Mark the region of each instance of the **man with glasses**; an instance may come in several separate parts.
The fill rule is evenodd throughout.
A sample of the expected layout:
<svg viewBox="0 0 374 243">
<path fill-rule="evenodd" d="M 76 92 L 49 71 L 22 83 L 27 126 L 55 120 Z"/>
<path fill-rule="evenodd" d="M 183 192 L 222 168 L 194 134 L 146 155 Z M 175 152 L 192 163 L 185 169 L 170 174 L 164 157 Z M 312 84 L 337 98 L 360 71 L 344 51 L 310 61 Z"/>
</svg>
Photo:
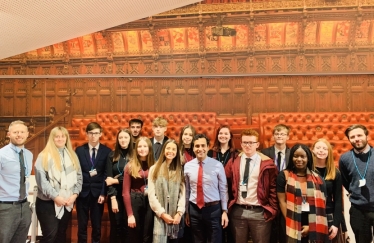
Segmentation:
<svg viewBox="0 0 374 243">
<path fill-rule="evenodd" d="M 264 149 L 261 150 L 261 152 L 274 160 L 274 162 L 278 168 L 279 172 L 285 169 L 288 163 L 290 150 L 287 146 L 286 143 L 288 141 L 290 128 L 287 126 L 283 124 L 279 124 L 274 127 L 273 131 L 274 145 L 268 148 Z"/>
<path fill-rule="evenodd" d="M 290 128 L 283 124 L 279 124 L 274 127 L 273 132 L 273 138 L 275 143 L 270 147 L 261 150 L 261 154 L 262 153 L 273 159 L 279 171 L 281 171 L 285 169 L 289 161 L 290 150 L 287 146 L 286 143 L 289 138 L 289 134 Z M 281 225 L 282 215 L 278 215 L 273 222 L 270 243 L 286 243 L 286 237 L 284 229 Z"/>
<path fill-rule="evenodd" d="M 87 229 L 88 219 L 91 219 L 92 232 L 91 239 L 92 242 L 100 242 L 101 232 L 101 220 L 104 207 L 103 205 L 106 193 L 106 186 L 105 182 L 106 176 L 106 163 L 108 156 L 111 151 L 108 147 L 100 143 L 99 141 L 102 134 L 102 128 L 97 122 L 90 122 L 86 128 L 86 134 L 89 142 L 75 149 L 81 166 L 83 177 L 83 183 L 82 190 L 76 201 L 77 202 L 76 206 L 78 222 L 78 243 L 87 243 Z"/>
<path fill-rule="evenodd" d="M 228 186 L 229 196 L 229 201 L 228 206 L 232 232 L 235 238 L 235 243 L 248 243 L 247 236 L 250 230 L 252 239 L 254 243 L 269 243 L 272 225 L 272 221 L 278 213 L 278 204 L 276 192 L 276 180 L 278 173 L 276 166 L 272 160 L 267 156 L 256 151 L 259 146 L 259 135 L 255 130 L 249 129 L 241 132 L 241 145 L 243 152 L 233 159 L 230 159 L 225 168 Z"/>
</svg>

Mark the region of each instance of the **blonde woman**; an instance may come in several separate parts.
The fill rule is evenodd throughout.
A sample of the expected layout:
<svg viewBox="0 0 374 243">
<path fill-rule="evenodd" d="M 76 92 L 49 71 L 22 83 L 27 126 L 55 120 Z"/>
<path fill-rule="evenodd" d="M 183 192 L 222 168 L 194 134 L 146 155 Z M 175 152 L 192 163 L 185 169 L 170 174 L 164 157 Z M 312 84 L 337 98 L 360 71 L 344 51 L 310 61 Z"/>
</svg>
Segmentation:
<svg viewBox="0 0 374 243">
<path fill-rule="evenodd" d="M 326 213 L 328 221 L 329 233 L 329 240 L 333 242 L 337 242 L 337 236 L 339 227 L 342 220 L 342 180 L 340 172 L 335 166 L 334 161 L 332 147 L 330 143 L 325 139 L 321 138 L 314 143 L 312 147 L 314 166 L 324 180 L 326 185 Z"/>
<path fill-rule="evenodd" d="M 155 214 L 154 218 L 153 239 L 153 243 L 177 243 L 179 238 L 183 237 L 183 232 L 179 230 L 184 226 L 180 223 L 185 210 L 185 187 L 182 167 L 180 159 L 180 155 L 177 143 L 173 140 L 168 140 L 163 147 L 160 157 L 156 164 L 150 168 L 149 175 L 149 202 L 151 207 Z"/>
<path fill-rule="evenodd" d="M 148 201 L 148 173 L 149 169 L 154 163 L 153 151 L 151 141 L 145 137 L 139 137 L 136 143 L 134 155 L 130 161 L 125 167 L 124 172 L 123 187 L 123 191 L 122 193 L 128 219 L 128 242 L 137 243 L 152 243 L 153 214 Z"/>
<path fill-rule="evenodd" d="M 51 130 L 47 144 L 43 151 L 39 154 L 35 164 L 35 172 L 36 182 L 38 186 L 38 190 L 36 204 L 36 211 L 43 237 L 40 242 L 47 243 L 66 242 L 66 232 L 71 215 L 75 200 L 82 189 L 82 173 L 78 159 L 72 147 L 68 132 L 64 127 L 56 127 Z"/>
</svg>

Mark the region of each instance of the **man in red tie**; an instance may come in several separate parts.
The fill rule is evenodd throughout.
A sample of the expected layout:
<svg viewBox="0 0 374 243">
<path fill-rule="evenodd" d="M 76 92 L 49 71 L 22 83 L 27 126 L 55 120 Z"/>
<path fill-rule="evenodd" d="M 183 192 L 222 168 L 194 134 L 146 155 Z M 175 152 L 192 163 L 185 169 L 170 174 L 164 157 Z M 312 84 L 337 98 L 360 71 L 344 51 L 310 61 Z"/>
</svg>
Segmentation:
<svg viewBox="0 0 374 243">
<path fill-rule="evenodd" d="M 227 191 L 227 183 L 223 165 L 218 161 L 206 156 L 209 149 L 209 139 L 203 134 L 196 134 L 192 141 L 192 145 L 196 158 L 185 165 L 184 170 L 186 185 L 186 224 L 191 227 L 193 238 L 195 243 L 222 243 L 222 228 L 226 228 L 228 224 L 227 207 L 228 196 Z"/>
<path fill-rule="evenodd" d="M 230 222 L 232 230 L 236 243 L 247 243 L 249 230 L 252 237 L 253 243 L 269 243 L 271 232 L 272 221 L 278 213 L 278 202 L 276 192 L 276 179 L 278 174 L 278 170 L 272 159 L 263 154 L 256 151 L 259 146 L 259 135 L 255 130 L 249 129 L 241 132 L 241 144 L 243 152 L 234 159 L 229 160 L 225 168 L 229 190 L 229 198 Z"/>
</svg>

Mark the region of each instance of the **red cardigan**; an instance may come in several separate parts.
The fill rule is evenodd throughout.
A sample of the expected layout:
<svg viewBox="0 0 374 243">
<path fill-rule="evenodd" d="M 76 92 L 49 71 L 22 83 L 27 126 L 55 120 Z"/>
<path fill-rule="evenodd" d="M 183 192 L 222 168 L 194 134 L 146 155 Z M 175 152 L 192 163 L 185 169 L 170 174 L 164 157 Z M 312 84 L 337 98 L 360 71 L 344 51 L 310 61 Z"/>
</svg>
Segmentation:
<svg viewBox="0 0 374 243">
<path fill-rule="evenodd" d="M 257 197 L 259 202 L 264 209 L 264 217 L 266 221 L 274 219 L 278 212 L 278 201 L 276 191 L 276 181 L 278 173 L 278 170 L 272 159 L 263 154 L 258 152 L 258 153 L 261 158 L 260 170 L 258 183 L 257 190 Z M 225 171 L 227 179 L 229 196 L 228 208 L 229 210 L 237 201 L 238 197 L 238 193 L 240 178 L 240 167 L 241 153 L 239 156 L 230 159 L 225 167 Z"/>
</svg>

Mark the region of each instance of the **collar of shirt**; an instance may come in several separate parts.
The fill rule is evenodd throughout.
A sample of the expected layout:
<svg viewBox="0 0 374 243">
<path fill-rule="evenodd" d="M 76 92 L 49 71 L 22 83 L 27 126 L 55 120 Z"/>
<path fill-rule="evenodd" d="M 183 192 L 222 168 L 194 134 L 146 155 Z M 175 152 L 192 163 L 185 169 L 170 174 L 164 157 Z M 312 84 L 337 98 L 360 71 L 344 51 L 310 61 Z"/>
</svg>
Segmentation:
<svg viewBox="0 0 374 243">
<path fill-rule="evenodd" d="M 160 140 L 162 141 L 157 141 L 155 137 L 154 140 L 154 144 L 158 143 L 157 142 L 161 144 L 162 146 L 164 138 L 162 139 Z"/>
<path fill-rule="evenodd" d="M 97 153 L 98 150 L 99 148 L 100 143 L 99 145 L 99 143 L 94 147 L 89 144 L 88 143 L 89 149 L 89 151 L 92 152 L 92 149 L 95 148 Z"/>
<path fill-rule="evenodd" d="M 278 156 L 278 152 L 281 152 L 282 154 L 282 156 L 286 154 L 285 153 L 286 149 L 280 150 L 278 150 L 278 149 L 274 147 L 275 148 L 275 152 L 276 156 Z"/>
<path fill-rule="evenodd" d="M 13 145 L 15 144 L 9 143 L 10 148 L 16 152 L 17 153 L 19 153 L 23 148 L 24 150 L 24 146 L 23 145 L 21 149 L 20 147 Z"/>
<path fill-rule="evenodd" d="M 371 148 L 371 146 L 367 146 L 363 152 L 358 152 L 355 148 L 354 151 L 357 155 L 358 154 L 365 154 L 369 152 Z"/>
</svg>

